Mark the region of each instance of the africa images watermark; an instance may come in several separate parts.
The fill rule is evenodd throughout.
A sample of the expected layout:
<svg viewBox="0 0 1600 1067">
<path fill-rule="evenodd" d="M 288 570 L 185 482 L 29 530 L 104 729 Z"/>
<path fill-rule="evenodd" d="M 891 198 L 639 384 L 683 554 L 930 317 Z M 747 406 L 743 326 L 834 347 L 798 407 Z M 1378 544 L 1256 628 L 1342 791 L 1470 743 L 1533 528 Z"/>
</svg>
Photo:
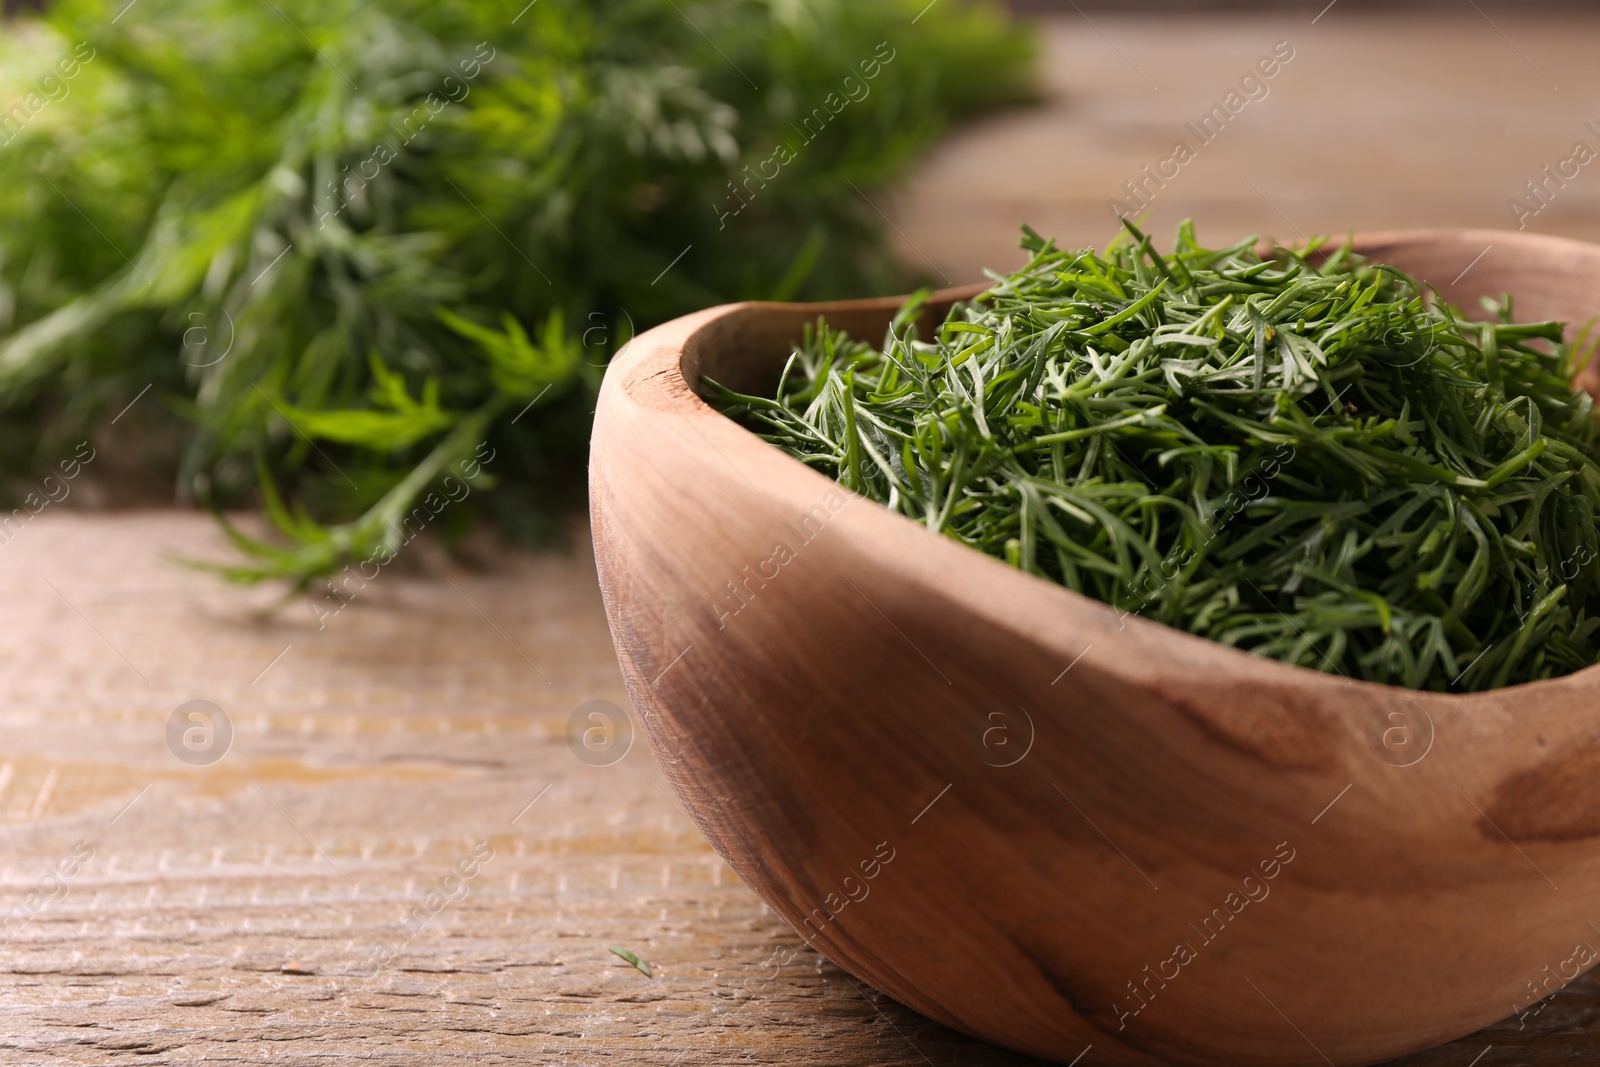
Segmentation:
<svg viewBox="0 0 1600 1067">
<path fill-rule="evenodd" d="M 1285 40 L 1277 43 L 1237 80 L 1237 88 L 1231 89 L 1198 120 L 1184 123 L 1184 128 L 1201 148 L 1210 143 L 1251 103 L 1265 100 L 1271 91 L 1268 82 L 1296 57 L 1295 49 Z M 1198 148 L 1191 145 L 1187 138 L 1175 143 L 1170 153 L 1152 165 L 1144 163 L 1139 177 L 1123 182 L 1123 191 L 1127 201 L 1113 197 L 1106 202 L 1113 218 L 1119 220 L 1146 210 L 1169 181 L 1178 177 L 1183 167 L 1198 157 Z"/>
<path fill-rule="evenodd" d="M 808 942 L 839 916 L 852 901 L 858 903 L 866 900 L 871 891 L 870 884 L 897 855 L 897 851 L 886 840 L 875 845 L 872 856 L 858 862 L 860 879 L 853 872 L 843 877 L 840 884 L 842 892 L 828 892 L 819 906 L 813 908 L 802 921 L 799 931 Z"/>
<path fill-rule="evenodd" d="M 1272 856 L 1259 862 L 1256 869 L 1241 879 L 1240 889 L 1228 892 L 1221 903 L 1202 918 L 1199 925 L 1189 924 L 1197 935 L 1198 945 L 1187 939 L 1177 942 L 1171 955 L 1152 966 L 1147 965 L 1142 968 L 1141 976 L 1126 983 L 1129 994 L 1126 1005 L 1121 1001 L 1113 1001 L 1112 1008 L 1118 1021 L 1118 1030 L 1125 1029 L 1128 1020 L 1140 1014 L 1170 982 L 1177 980 L 1184 968 L 1199 958 L 1199 951 L 1218 939 L 1231 922 L 1235 921 L 1251 903 L 1262 903 L 1271 893 L 1270 883 L 1296 858 L 1297 852 L 1286 840 L 1276 846 Z"/>
<path fill-rule="evenodd" d="M 394 546 L 387 540 L 383 541 L 365 558 L 343 567 L 339 574 L 324 580 L 323 605 L 331 598 L 335 607 L 320 607 L 316 601 L 308 599 L 307 603 L 321 630 L 325 628 L 327 619 L 337 616 L 368 584 L 382 573 L 382 569 L 397 557 L 399 549 L 410 543 L 426 529 L 430 523 L 452 503 L 459 503 L 470 495 L 472 484 L 483 472 L 484 465 L 495 459 L 496 451 L 484 442 L 479 444 L 472 458 L 458 461 L 454 469 L 461 476 L 447 475 L 442 481 L 439 489 L 428 492 L 411 512 L 390 524 L 389 532 L 393 535 Z"/>
<path fill-rule="evenodd" d="M 0 146 L 9 146 L 36 115 L 50 103 L 64 100 L 70 93 L 69 82 L 80 73 L 82 66 L 92 62 L 98 52 L 85 41 L 77 43 L 72 54 L 56 61 L 53 72 L 41 75 L 34 89 L 0 115 Z"/>
<path fill-rule="evenodd" d="M 0 919 L 0 945 L 8 944 L 16 937 L 18 924 L 28 922 L 50 905 L 63 899 L 68 895 L 68 880 L 76 876 L 83 865 L 94 857 L 95 849 L 90 842 L 79 840 L 72 845 L 70 854 L 62 858 L 38 880 L 37 887 L 28 891 L 20 902 L 12 906 Z"/>
<path fill-rule="evenodd" d="M 362 201 L 367 184 L 375 180 L 386 166 L 397 158 L 404 147 L 408 145 L 450 104 L 463 102 L 471 91 L 471 83 L 498 53 L 484 41 L 477 46 L 474 57 L 461 60 L 458 66 L 462 76 L 446 75 L 441 84 L 442 96 L 437 92 L 430 92 L 397 127 L 391 118 L 389 125 L 401 139 L 397 144 L 386 141 L 377 144 L 367 158 L 356 165 L 356 173 L 350 174 L 347 164 L 341 181 L 329 180 L 326 184 L 329 198 L 338 205 L 332 211 L 316 208 L 318 229 L 324 228 L 328 220 L 339 217 L 354 201 Z"/>
<path fill-rule="evenodd" d="M 390 928 L 391 937 L 384 940 L 370 952 L 355 972 L 358 977 L 373 978 L 396 959 L 408 944 L 450 904 L 466 899 L 471 893 L 471 882 L 479 876 L 483 866 L 495 859 L 495 852 L 488 840 L 479 840 L 472 845 L 470 855 L 462 856 L 448 872 L 438 878 L 419 903 L 411 908 L 403 918 Z"/>
<path fill-rule="evenodd" d="M 778 178 L 783 168 L 797 159 L 802 149 L 816 140 L 833 120 L 852 104 L 864 101 L 872 93 L 870 84 L 898 54 L 885 40 L 876 46 L 873 57 L 861 61 L 855 66 L 862 76 L 848 75 L 842 80 L 839 92 L 830 92 L 821 103 L 802 118 L 799 126 L 789 123 L 802 138 L 797 146 L 781 141 L 767 158 L 752 165 L 743 166 L 742 195 L 732 179 L 727 184 L 730 195 L 724 198 L 729 207 L 711 206 L 718 217 L 720 230 L 726 228 L 729 219 L 738 216 L 768 183 Z M 736 198 L 738 207 L 730 206 Z"/>
<path fill-rule="evenodd" d="M 73 456 L 59 461 L 60 478 L 53 474 L 44 477 L 37 490 L 30 491 L 24 496 L 21 507 L 15 509 L 8 515 L 0 514 L 0 546 L 13 541 L 34 518 L 52 504 L 63 502 L 71 493 L 70 482 L 77 477 L 85 466 L 96 458 L 98 452 L 85 441 L 76 446 Z"/>
<path fill-rule="evenodd" d="M 1525 229 L 1529 219 L 1536 217 L 1555 200 L 1568 183 L 1579 177 L 1582 169 L 1597 158 L 1597 153 L 1587 140 L 1580 139 L 1573 144 L 1569 154 L 1553 165 L 1543 165 L 1540 175 L 1524 183 L 1523 192 L 1526 198 L 1508 197 L 1507 206 L 1519 230 Z M 1591 120 L 1584 127 L 1600 139 L 1600 121 Z"/>
<path fill-rule="evenodd" d="M 1554 974 L 1550 964 L 1545 964 L 1541 972 L 1539 984 L 1535 985 L 1534 979 L 1525 980 L 1529 997 L 1520 1004 L 1512 1002 L 1513 1013 L 1519 1021 L 1518 1030 L 1525 1029 L 1530 1020 L 1538 1016 L 1550 1002 L 1549 998 L 1581 975 L 1600 958 L 1593 946 L 1585 940 L 1575 944 L 1571 955 L 1557 964 Z"/>
<path fill-rule="evenodd" d="M 1278 446 L 1274 453 L 1226 493 L 1204 527 L 1203 537 L 1198 544 L 1186 544 L 1175 549 L 1154 568 L 1146 572 L 1140 588 L 1134 592 L 1139 600 L 1138 608 L 1119 612 L 1119 627 L 1128 615 L 1142 613 L 1156 595 L 1216 540 L 1222 529 L 1247 507 L 1265 498 L 1272 482 L 1285 466 L 1296 458 L 1297 450 L 1287 443 Z"/>
<path fill-rule="evenodd" d="M 787 524 L 787 529 L 793 535 L 791 540 L 777 540 L 768 555 L 754 564 L 743 567 L 740 575 L 725 583 L 726 594 L 721 605 L 714 605 L 720 630 L 725 629 L 729 619 L 739 614 L 752 603 L 769 582 L 779 578 L 783 567 L 797 559 L 799 551 L 821 534 L 833 517 L 850 502 L 839 488 L 830 488 L 818 502 L 813 504 L 799 519 Z"/>
</svg>

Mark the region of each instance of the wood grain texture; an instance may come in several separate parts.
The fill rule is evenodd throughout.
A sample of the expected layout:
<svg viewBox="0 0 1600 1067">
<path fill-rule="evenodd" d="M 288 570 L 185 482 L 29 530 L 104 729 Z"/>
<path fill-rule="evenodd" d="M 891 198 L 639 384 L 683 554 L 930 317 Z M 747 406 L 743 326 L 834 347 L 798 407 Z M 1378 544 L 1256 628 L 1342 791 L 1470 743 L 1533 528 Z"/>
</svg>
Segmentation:
<svg viewBox="0 0 1600 1067">
<path fill-rule="evenodd" d="M 80 839 L 96 848 L 66 891 L 18 927 L 0 955 L 0 1064 L 231 1064 L 641 1064 L 699 1067 L 732 1063 L 853 1067 L 1021 1067 L 1036 1062 L 946 1031 L 825 963 L 732 874 L 672 804 L 643 744 L 609 769 L 579 764 L 563 740 L 571 707 L 592 697 L 626 702 L 588 556 L 512 560 L 491 575 L 433 568 L 387 576 L 319 633 L 299 605 L 268 625 L 250 621 L 251 597 L 170 565 L 168 551 L 221 557 L 227 549 L 206 517 L 186 512 L 85 517 L 48 511 L 15 542 L 0 547 L 0 778 L 0 914 L 10 915 Z M 1404 1061 L 1405 1067 L 1463 1067 L 1492 1044 L 1480 1067 L 1578 1064 L 1600 1034 L 1600 985 L 1592 976 L 1474 1037 Z M 379 977 L 354 974 L 445 871 L 483 838 L 497 849 L 467 899 L 445 908 Z M 232 753 L 211 769 L 185 767 L 165 747 L 164 724 L 177 703 L 200 696 L 227 706 L 238 729 Z M 450 577 L 557 684 L 550 688 L 442 578 Z M 650 981 L 604 950 L 613 943 L 638 951 L 656 971 Z M 154 683 L 147 687 L 101 636 L 114 642 Z M 553 788 L 511 827 L 505 825 L 548 782 Z M 291 642 L 295 647 L 252 686 L 250 682 Z"/>
<path fill-rule="evenodd" d="M 1018 1066 L 1034 1062 L 951 1034 L 824 964 L 722 864 L 672 804 L 642 744 L 613 768 L 579 764 L 563 741 L 567 715 L 591 697 L 626 703 L 588 559 L 513 560 L 495 574 L 392 574 L 318 633 L 300 605 L 269 626 L 249 622 L 251 598 L 166 563 L 169 549 L 222 557 L 228 551 L 204 516 L 176 513 L 81 517 L 51 511 L 0 553 L 0 890 L 7 915 L 79 839 L 95 842 L 96 857 L 0 951 L 0 1064 L 117 1064 L 564 1063 Z M 956 282 L 1016 262 L 1015 225 L 1024 218 L 1069 240 L 1099 240 L 1111 232 L 1104 202 L 1280 36 L 1305 50 L 1236 128 L 1155 205 L 1154 232 L 1194 213 L 1206 238 L 1294 229 L 1240 177 L 1246 174 L 1304 229 L 1508 224 L 1504 200 L 1580 136 L 1600 83 L 1593 13 L 1530 17 L 1480 5 L 1562 88 L 1555 93 L 1476 12 L 1461 3 L 1400 24 L 1340 4 L 1310 28 L 1321 2 L 1235 19 L 1127 18 L 1097 8 L 1048 23 L 1050 101 L 958 133 L 927 162 L 901 199 L 876 198 L 904 233 L 911 263 L 926 253 Z M 1460 1042 L 1398 1061 L 1406 1067 L 1563 1067 L 1590 1062 L 1600 1033 L 1600 980 L 1590 976 Z M 467 900 L 444 909 L 380 979 L 352 975 L 449 865 L 553 781 L 552 791 L 494 842 L 498 852 Z M 224 703 L 239 726 L 233 754 L 208 770 L 178 764 L 161 736 L 173 707 L 198 696 Z M 1532 226 L 1600 238 L 1600 174 L 1591 167 Z M 549 688 L 441 578 L 447 575 L 557 683 Z M 657 968 L 652 982 L 604 951 L 609 943 L 634 948 Z M 255 783 L 358 887 L 348 886 L 250 784 Z M 100 637 L 113 639 L 155 683 L 148 687 Z M 1435 991 L 1425 985 L 1402 999 L 1426 1007 Z M 253 686 L 249 682 L 291 642 L 295 647 Z M 1116 49 L 1158 80 L 1153 91 Z"/>
<path fill-rule="evenodd" d="M 581 763 L 566 743 L 569 713 L 592 698 L 626 703 L 587 551 L 536 559 L 515 556 L 489 574 L 444 567 L 420 541 L 348 606 L 320 630 L 304 603 L 260 623 L 250 613 L 263 600 L 172 564 L 170 553 L 227 559 L 228 547 L 207 516 L 180 512 L 85 517 L 52 507 L 0 548 L 0 953 L 0 1064 L 152 1063 L 661 1064 L 926 1063 L 1016 1064 L 1016 1058 L 939 1028 L 828 966 L 743 887 L 672 803 L 642 741 L 612 767 Z M 237 731 L 230 753 L 210 767 L 184 765 L 168 750 L 164 728 L 177 705 L 198 697 L 221 705 Z M 483 841 L 495 854 L 408 938 L 398 928 Z M 654 967 L 652 980 L 606 951 L 611 944 L 634 950 Z M 94 854 L 63 879 L 48 878 L 82 841 Z M 401 951 L 371 974 L 386 941 Z"/>
<path fill-rule="evenodd" d="M 803 329 L 820 316 L 861 336 L 881 336 L 897 300 L 830 305 L 740 304 L 694 314 L 640 336 L 610 367 L 596 417 L 590 505 L 602 589 L 627 684 L 668 778 L 701 829 L 744 880 L 828 958 L 903 1002 L 957 1029 L 1059 1062 L 1238 1064 L 1365 1064 L 1453 1039 L 1562 987 L 1600 959 L 1587 886 L 1600 874 L 1596 785 L 1584 773 L 1600 707 L 1600 667 L 1516 689 L 1465 695 L 1408 692 L 1274 663 L 1132 616 L 987 558 L 841 488 L 704 405 L 691 384 L 704 376 L 766 390 Z M 1600 313 L 1600 246 L 1513 232 L 1423 231 L 1357 236 L 1355 249 L 1408 271 L 1462 307 L 1509 290 L 1529 315 L 1581 322 Z M 1485 809 L 1515 816 L 1507 831 Z M 935 294 L 935 315 L 959 293 Z"/>
</svg>

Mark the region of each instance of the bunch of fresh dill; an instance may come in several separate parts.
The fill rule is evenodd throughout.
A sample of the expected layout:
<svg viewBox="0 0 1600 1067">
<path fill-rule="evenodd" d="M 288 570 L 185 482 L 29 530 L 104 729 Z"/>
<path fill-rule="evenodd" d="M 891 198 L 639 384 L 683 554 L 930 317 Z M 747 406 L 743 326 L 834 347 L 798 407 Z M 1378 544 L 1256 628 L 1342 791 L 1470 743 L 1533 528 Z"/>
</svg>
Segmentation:
<svg viewBox="0 0 1600 1067">
<path fill-rule="evenodd" d="M 608 356 L 640 329 L 721 300 L 892 292 L 905 284 L 879 239 L 880 217 L 866 197 L 905 168 L 953 117 L 1027 93 L 1032 39 L 995 6 L 830 0 L 389 0 L 53 0 L 43 15 L 0 31 L 0 502 L 33 467 L 53 467 L 86 433 L 102 433 L 104 462 L 162 470 L 184 498 L 232 508 L 263 499 L 286 537 L 238 542 L 255 556 L 232 575 L 308 582 L 397 543 L 399 524 L 473 456 L 495 456 L 470 496 L 450 506 L 434 528 L 458 533 L 480 512 L 527 540 L 560 528 L 561 504 L 580 501 L 594 389 Z"/>
<path fill-rule="evenodd" d="M 1260 255 L 1253 239 L 1225 249 L 1202 248 L 1185 222 L 1172 255 L 1160 256 L 1135 226 L 1106 252 L 1060 250 L 1026 229 L 1027 265 L 951 313 L 930 342 L 917 339 L 904 312 L 881 351 L 821 326 L 796 350 L 772 399 L 713 390 L 726 411 L 765 423 L 767 438 L 851 488 L 948 537 L 1119 608 L 1263 656 L 1365 680 L 1436 690 L 1481 690 L 1569 673 L 1600 659 L 1600 474 L 1592 400 L 1568 384 L 1589 350 L 1582 336 L 1569 347 L 1559 323 L 1514 324 L 1510 300 L 1488 307 L 1494 321 L 1470 322 L 1397 271 L 1321 245 Z"/>
</svg>

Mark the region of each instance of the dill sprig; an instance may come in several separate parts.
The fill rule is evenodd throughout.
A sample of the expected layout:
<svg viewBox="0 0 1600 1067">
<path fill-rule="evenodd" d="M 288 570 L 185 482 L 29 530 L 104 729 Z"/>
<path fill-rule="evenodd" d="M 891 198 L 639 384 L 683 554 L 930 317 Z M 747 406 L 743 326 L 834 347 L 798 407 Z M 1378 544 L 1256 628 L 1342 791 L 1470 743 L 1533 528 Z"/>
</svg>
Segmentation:
<svg viewBox="0 0 1600 1067">
<path fill-rule="evenodd" d="M 1202 247 L 1185 221 L 1166 257 L 1134 226 L 1105 252 L 1063 250 L 1024 227 L 1028 263 L 973 301 L 957 305 L 929 341 L 913 330 L 919 297 L 896 319 L 881 350 L 818 324 L 795 350 L 772 397 L 741 396 L 707 383 L 724 410 L 760 424 L 767 439 L 854 490 L 969 546 L 1119 608 L 1263 656 L 1361 679 L 1423 689 L 1481 690 L 1566 674 L 1600 659 L 1599 473 L 1592 399 L 1568 384 L 1592 351 L 1587 330 L 1569 346 L 1561 322 L 1514 323 L 1511 298 L 1485 302 L 1491 321 L 1471 322 L 1401 272 L 1318 242 L 1261 255 L 1253 238 L 1220 250 Z"/>
<path fill-rule="evenodd" d="M 97 432 L 106 452 L 170 476 L 179 497 L 229 510 L 259 501 L 275 528 L 271 540 L 232 532 L 245 558 L 217 569 L 239 581 L 283 580 L 300 589 L 399 546 L 406 517 L 431 517 L 430 495 L 451 492 L 446 478 L 482 446 L 486 473 L 429 528 L 453 540 L 481 515 L 523 542 L 558 535 L 581 496 L 595 391 L 608 356 L 640 330 L 697 308 L 740 298 L 819 298 L 904 289 L 867 193 L 898 177 L 951 120 L 1029 94 L 1033 36 L 995 5 L 819 0 L 468 0 L 447 4 L 414 0 L 54 0 L 24 22 L 0 24 L 0 109 L 0 201 L 0 502 L 7 512 L 79 441 Z"/>
</svg>

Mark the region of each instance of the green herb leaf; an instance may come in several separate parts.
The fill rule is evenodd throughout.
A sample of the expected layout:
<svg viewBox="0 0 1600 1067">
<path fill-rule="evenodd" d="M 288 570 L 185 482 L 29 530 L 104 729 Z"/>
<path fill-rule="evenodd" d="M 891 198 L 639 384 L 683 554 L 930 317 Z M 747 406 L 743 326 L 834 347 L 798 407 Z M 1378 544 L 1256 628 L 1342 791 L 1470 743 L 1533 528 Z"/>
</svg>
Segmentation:
<svg viewBox="0 0 1600 1067">
<path fill-rule="evenodd" d="M 554 535 L 582 499 L 591 411 L 604 362 L 637 331 L 712 303 L 782 294 L 804 299 L 903 291 L 909 283 L 880 238 L 881 217 L 851 186 L 869 190 L 897 178 L 953 118 L 1028 95 L 1033 38 L 993 6 L 822 0 L 698 0 L 676 4 L 612 0 L 391 0 L 143 0 L 123 18 L 126 0 L 54 0 L 25 27 L 7 21 L 0 42 L 0 101 L 38 100 L 41 75 L 63 88 L 0 134 L 0 494 L 22 488 L 92 430 L 116 419 L 117 442 L 171 473 L 180 493 L 224 507 L 277 500 L 278 541 L 237 540 L 254 558 L 221 570 L 237 580 L 287 579 L 300 587 L 394 541 L 384 525 L 412 512 L 479 441 L 497 459 L 447 521 L 458 529 L 481 513 L 529 543 Z"/>
<path fill-rule="evenodd" d="M 1063 251 L 1024 227 L 1029 263 L 971 302 L 957 305 L 930 341 L 917 337 L 903 314 L 879 348 L 818 325 L 797 348 L 773 398 L 736 395 L 708 381 L 713 399 L 805 463 L 934 531 L 1120 609 L 1288 663 L 1411 688 L 1475 690 L 1557 676 L 1600 661 L 1600 453 L 1592 398 L 1571 388 L 1568 375 L 1592 356 L 1587 328 L 1568 349 L 1561 323 L 1513 324 L 1508 300 L 1490 305 L 1491 322 L 1471 323 L 1399 272 L 1319 243 L 1258 255 L 1254 238 L 1222 250 L 1201 247 L 1185 222 L 1172 254 L 1162 257 L 1134 224 L 1107 252 Z"/>
<path fill-rule="evenodd" d="M 648 965 L 634 953 L 626 949 L 615 946 L 609 946 L 608 951 L 618 956 L 632 965 L 647 977 L 654 977 Z"/>
</svg>

